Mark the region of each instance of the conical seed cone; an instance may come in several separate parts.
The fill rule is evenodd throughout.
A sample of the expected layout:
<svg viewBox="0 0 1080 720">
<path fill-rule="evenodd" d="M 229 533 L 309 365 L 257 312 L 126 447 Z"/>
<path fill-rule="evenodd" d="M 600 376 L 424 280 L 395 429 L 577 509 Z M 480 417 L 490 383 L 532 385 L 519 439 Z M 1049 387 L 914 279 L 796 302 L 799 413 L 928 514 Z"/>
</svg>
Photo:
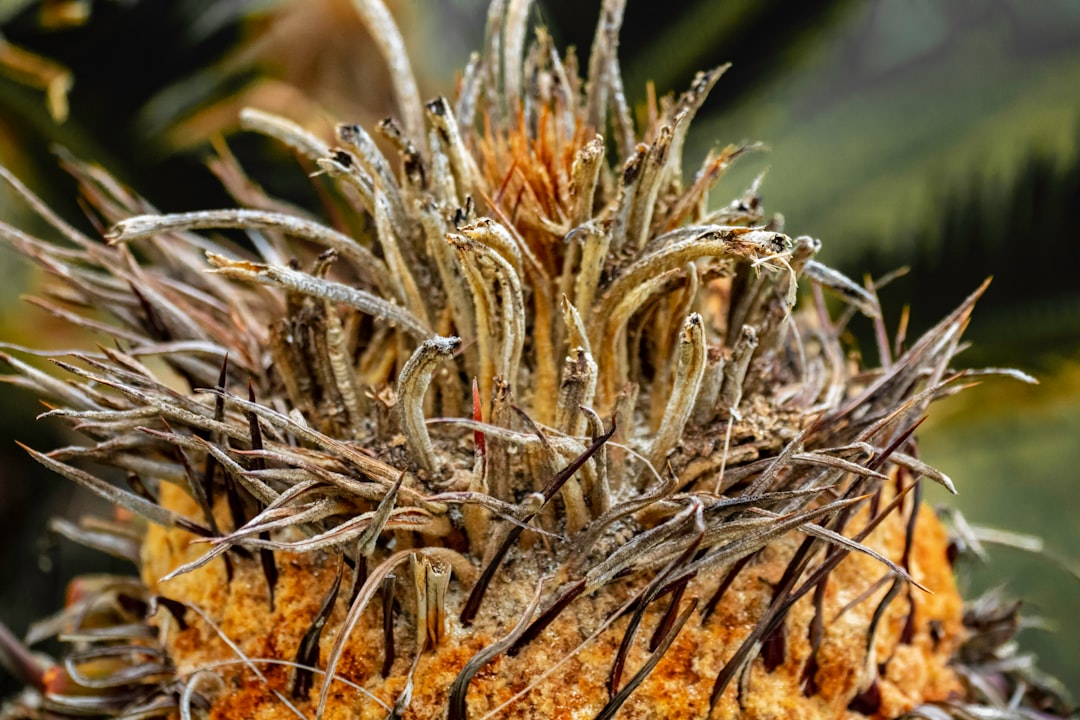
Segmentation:
<svg viewBox="0 0 1080 720">
<path fill-rule="evenodd" d="M 766 215 L 756 186 L 718 210 L 708 209 L 711 184 L 746 148 L 731 146 L 710 155 L 696 174 L 681 164 L 688 124 L 724 69 L 698 75 L 687 92 L 648 109 L 649 122 L 637 129 L 625 107 L 615 54 L 621 4 L 605 7 L 587 69 L 526 28 L 527 3 L 493 4 L 486 51 L 465 69 L 456 97 L 420 103 L 397 32 L 378 3 L 357 3 L 388 61 L 400 115 L 373 128 L 341 124 L 333 147 L 280 117 L 247 110 L 243 123 L 292 147 L 327 199 L 322 220 L 264 194 L 226 157 L 214 167 L 245 207 L 162 216 L 97 168 L 64 158 L 106 231 L 106 245 L 65 225 L 5 174 L 69 243 L 49 244 L 2 225 L 4 238 L 56 276 L 59 289 L 39 306 L 110 338 L 108 345 L 60 361 L 66 384 L 14 358 L 9 361 L 88 442 L 33 457 L 118 505 L 116 522 L 63 526 L 66 535 L 136 561 L 140 577 L 81 580 L 67 610 L 35 635 L 62 633 L 75 644 L 66 664 L 45 668 L 8 643 L 31 688 L 7 715 L 100 714 L 111 716 L 517 718 L 896 717 L 914 709 L 933 717 L 1012 702 L 1065 712 L 1050 690 L 1001 660 L 1015 626 L 1015 607 L 987 604 L 964 613 L 952 577 L 950 539 L 921 501 L 921 481 L 952 482 L 919 460 L 912 435 L 933 399 L 956 391 L 972 373 L 948 368 L 981 287 L 928 334 L 903 348 L 880 342 L 881 367 L 868 369 L 841 339 L 853 314 L 867 314 L 887 339 L 875 293 L 815 261 L 819 241 L 786 235 L 781 217 Z M 127 484 L 114 485 L 86 469 L 122 469 Z"/>
</svg>

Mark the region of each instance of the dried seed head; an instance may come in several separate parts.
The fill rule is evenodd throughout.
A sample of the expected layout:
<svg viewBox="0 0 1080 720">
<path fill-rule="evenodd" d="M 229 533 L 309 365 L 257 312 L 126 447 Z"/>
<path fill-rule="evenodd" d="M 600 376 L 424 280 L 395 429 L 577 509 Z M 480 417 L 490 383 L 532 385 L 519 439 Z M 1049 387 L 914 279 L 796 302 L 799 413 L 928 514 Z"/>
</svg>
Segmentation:
<svg viewBox="0 0 1080 720">
<path fill-rule="evenodd" d="M 698 75 L 685 95 L 649 108 L 654 125 L 635 131 L 623 96 L 616 49 L 624 2 L 605 1 L 585 81 L 541 29 L 528 44 L 528 0 L 491 3 L 487 50 L 465 69 L 459 98 L 421 104 L 398 33 L 378 0 L 354 2 L 388 62 L 401 118 L 378 126 L 398 157 L 387 157 L 364 127 L 340 125 L 336 150 L 287 120 L 251 110 L 241 116 L 245 128 L 276 138 L 323 169 L 368 236 L 329 228 L 246 184 L 244 209 L 161 215 L 95 167 L 64 160 L 109 230 L 103 245 L 63 223 L 5 171 L 1 176 L 75 247 L 61 247 L 0 224 L 0 236 L 53 274 L 62 290 L 37 304 L 51 314 L 118 340 L 120 349 L 72 355 L 66 383 L 4 354 L 21 384 L 34 388 L 88 443 L 32 456 L 136 517 L 127 522 L 56 526 L 66 536 L 136 561 L 141 575 L 96 586 L 33 636 L 62 633 L 77 644 L 63 666 L 47 669 L 2 632 L 0 647 L 33 689 L 8 715 L 385 717 L 671 717 L 892 716 L 914 710 L 929 718 L 969 712 L 956 698 L 988 706 L 1035 704 L 1041 696 L 1020 672 L 987 666 L 1016 624 L 1001 604 L 962 613 L 949 565 L 946 533 L 919 503 L 920 480 L 951 481 L 916 458 L 912 434 L 930 404 L 973 372 L 948 370 L 980 288 L 932 331 L 877 369 L 854 367 L 840 340 L 852 307 L 882 324 L 876 294 L 813 260 L 820 242 L 780 234 L 781 218 L 765 219 L 757 182 L 729 206 L 710 214 L 704 201 L 714 181 L 747 146 L 711 154 L 693 184 L 683 185 L 682 151 L 689 123 L 725 68 Z M 81 459 L 129 473 L 131 490 L 71 464 Z M 250 249 L 204 233 L 220 227 L 247 231 Z M 797 283 L 815 289 L 809 309 L 793 312 Z M 837 292 L 847 306 L 835 320 L 819 289 Z M 223 157 L 218 173 L 237 188 L 243 171 Z M 86 307 L 110 312 L 111 325 L 87 315 Z M 995 681 L 1015 688 L 997 698 Z"/>
</svg>

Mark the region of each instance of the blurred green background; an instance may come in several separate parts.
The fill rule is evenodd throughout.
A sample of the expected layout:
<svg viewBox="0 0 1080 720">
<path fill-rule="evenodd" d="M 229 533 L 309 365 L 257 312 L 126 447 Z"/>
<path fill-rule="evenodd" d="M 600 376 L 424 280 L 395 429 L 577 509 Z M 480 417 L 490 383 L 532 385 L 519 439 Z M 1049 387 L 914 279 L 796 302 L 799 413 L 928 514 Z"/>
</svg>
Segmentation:
<svg viewBox="0 0 1080 720">
<path fill-rule="evenodd" d="M 910 272 L 880 292 L 890 330 L 909 302 L 912 337 L 951 309 L 988 275 L 996 278 L 975 312 L 962 365 L 1014 365 L 1041 378 L 1037 388 L 994 379 L 934 407 L 922 434 L 921 454 L 956 480 L 960 497 L 930 499 L 959 506 L 972 523 L 1040 535 L 1049 553 L 1038 555 L 990 546 L 992 564 L 965 569 L 968 594 L 1002 584 L 1054 628 L 1023 632 L 1021 643 L 1039 654 L 1043 665 L 1080 696 L 1080 625 L 1072 613 L 1080 596 L 1080 507 L 1071 495 L 1080 478 L 1080 155 L 1080 6 L 1075 0 L 851 0 L 793 3 L 776 0 L 704 0 L 658 3 L 630 0 L 620 50 L 629 100 L 640 108 L 650 79 L 660 94 L 684 90 L 696 69 L 734 62 L 695 123 L 690 151 L 699 160 L 712 144 L 760 139 L 770 148 L 741 160 L 712 196 L 717 204 L 737 195 L 766 167 L 765 209 L 784 213 L 787 232 L 822 238 L 824 260 L 856 278 L 909 266 Z M 0 0 L 0 159 L 72 220 L 81 218 L 71 183 L 58 172 L 48 147 L 55 142 L 104 165 L 165 210 L 195 209 L 229 202 L 202 165 L 211 133 L 228 133 L 244 103 L 283 112 L 326 134 L 337 118 L 370 122 L 392 111 L 381 64 L 346 0 Z M 5 385 L 0 388 L 0 615 L 17 631 L 57 603 L 66 575 L 109 563 L 49 538 L 44 521 L 51 514 L 74 516 L 92 510 L 88 499 L 33 468 L 12 439 L 44 448 L 63 441 L 50 426 L 29 422 L 39 406 L 26 395 Z M 451 91 L 455 69 L 482 40 L 483 0 L 400 0 L 390 4 L 404 29 L 425 96 Z M 0 247 L 0 333 L 7 341 L 62 348 L 71 339 L 17 298 L 35 285 L 28 267 Z M 533 10 L 561 45 L 574 44 L 585 58 L 600 3 L 552 0 Z M 281 157 L 247 136 L 229 142 L 257 179 L 302 202 L 305 179 Z M 44 232 L 5 188 L 0 188 L 0 219 Z M 868 327 L 853 328 L 873 358 Z"/>
</svg>

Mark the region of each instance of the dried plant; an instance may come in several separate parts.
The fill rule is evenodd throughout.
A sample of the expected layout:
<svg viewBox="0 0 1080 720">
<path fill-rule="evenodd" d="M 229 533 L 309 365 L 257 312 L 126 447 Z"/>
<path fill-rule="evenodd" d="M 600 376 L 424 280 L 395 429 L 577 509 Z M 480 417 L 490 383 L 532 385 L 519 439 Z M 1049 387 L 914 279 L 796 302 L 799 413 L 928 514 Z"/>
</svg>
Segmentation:
<svg viewBox="0 0 1080 720">
<path fill-rule="evenodd" d="M 949 478 L 919 460 L 912 436 L 931 402 L 990 372 L 949 369 L 979 290 L 914 343 L 888 340 L 873 284 L 859 285 L 817 262 L 818 241 L 784 234 L 780 216 L 766 217 L 756 185 L 720 210 L 709 210 L 712 183 L 747 147 L 727 146 L 684 182 L 683 147 L 690 121 L 725 68 L 699 74 L 683 95 L 650 103 L 644 131 L 637 131 L 623 94 L 616 53 L 623 2 L 606 1 L 584 78 L 572 53 L 560 55 L 542 29 L 527 43 L 528 1 L 492 2 L 485 49 L 464 70 L 455 100 L 420 101 L 397 31 L 378 1 L 356 1 L 389 66 L 400 116 L 374 129 L 341 124 L 334 148 L 285 119 L 250 110 L 241 117 L 247 129 L 281 140 L 320 177 L 330 225 L 266 194 L 224 153 L 212 166 L 243 208 L 163 215 L 97 167 L 64 156 L 106 244 L 67 225 L 4 170 L 3 176 L 66 240 L 49 243 L 2 224 L 1 235 L 57 281 L 36 306 L 107 339 L 97 350 L 53 358 L 65 381 L 7 354 L 14 381 L 47 398 L 47 416 L 67 422 L 89 442 L 31 456 L 117 506 L 115 518 L 55 525 L 65 536 L 135 562 L 140 575 L 76 579 L 67 608 L 32 628 L 27 645 L 56 634 L 72 646 L 62 661 L 45 660 L 5 633 L 0 649 L 28 686 L 3 717 L 110 716 L 522 718 L 887 717 L 1027 717 L 1067 713 L 1057 690 L 1014 655 L 1015 607 L 990 598 L 964 612 L 953 582 L 946 530 L 920 503 L 923 478 L 953 488 Z M 856 311 L 873 318 L 882 366 L 866 369 L 840 340 Z M 838 316 L 823 292 L 839 295 Z M 808 307 L 793 312 L 798 288 Z"/>
</svg>

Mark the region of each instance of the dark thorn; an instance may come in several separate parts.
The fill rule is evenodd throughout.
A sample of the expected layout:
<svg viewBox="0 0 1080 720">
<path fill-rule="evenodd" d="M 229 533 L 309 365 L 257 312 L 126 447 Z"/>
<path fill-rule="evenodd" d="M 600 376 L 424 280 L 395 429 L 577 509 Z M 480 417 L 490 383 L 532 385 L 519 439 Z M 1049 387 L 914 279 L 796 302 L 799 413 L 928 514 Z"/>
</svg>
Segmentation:
<svg viewBox="0 0 1080 720">
<path fill-rule="evenodd" d="M 529 514 L 512 527 L 473 587 L 460 616 L 461 625 L 468 627 L 476 616 L 487 588 L 510 548 L 525 530 L 528 522 L 540 512 L 565 483 L 572 476 L 611 438 L 617 428 L 613 417 L 610 429 L 598 438 L 580 455 L 554 477 L 543 491 L 544 502 L 536 512 Z"/>
<path fill-rule="evenodd" d="M 367 580 L 368 574 L 367 558 L 363 554 L 358 551 L 358 555 L 357 560 L 353 563 L 354 571 L 352 586 L 350 593 L 349 602 L 350 607 L 354 603 L 359 591 Z"/>
<path fill-rule="evenodd" d="M 813 600 L 815 611 L 808 629 L 808 637 L 810 644 L 810 650 L 809 657 L 802 673 L 801 681 L 804 696 L 810 697 L 821 691 L 816 680 L 816 674 L 819 667 L 817 655 L 824 637 L 824 603 L 828 580 L 827 575 L 821 582 L 816 585 Z"/>
<path fill-rule="evenodd" d="M 790 596 L 791 588 L 804 569 L 815 540 L 812 536 L 807 536 L 800 545 L 777 585 L 773 599 L 766 613 L 717 675 L 710 697 L 710 713 L 714 708 L 727 686 L 748 660 L 749 653 L 758 639 L 772 632 L 777 624 L 781 623 L 793 603 Z"/>
<path fill-rule="evenodd" d="M 729 569 L 727 573 L 721 581 L 717 589 L 706 604 L 702 612 L 702 624 L 706 622 L 713 612 L 726 591 L 727 591 L 743 568 L 748 564 L 757 553 L 753 553 L 740 559 Z"/>
<path fill-rule="evenodd" d="M 214 501 L 214 486 L 213 482 L 217 465 L 216 459 L 209 451 L 206 456 L 201 484 L 210 507 L 212 508 Z M 218 422 L 224 421 L 224 398 L 222 394 L 218 394 L 215 403 L 215 409 L 214 420 Z M 228 356 L 226 354 L 218 382 L 218 388 L 223 390 L 226 380 Z"/>
<path fill-rule="evenodd" d="M 481 669 L 513 644 L 528 625 L 539 603 L 543 585 L 542 581 L 537 587 L 534 597 L 512 630 L 504 637 L 478 651 L 464 666 L 450 687 L 448 706 L 447 720 L 467 720 L 467 711 L 466 698 L 470 682 Z"/>
<path fill-rule="evenodd" d="M 926 420 L 926 415 L 914 422 L 907 428 L 878 456 L 866 464 L 870 470 L 879 470 L 891 456 L 895 452 L 909 440 L 917 428 Z M 883 521 L 886 516 L 901 504 L 907 492 L 919 486 L 918 482 L 905 489 L 899 490 L 883 511 L 878 512 L 876 507 L 872 508 L 871 520 L 856 537 L 856 541 L 860 541 L 868 535 L 871 529 Z M 813 578 L 825 577 L 851 550 L 832 546 L 827 552 L 825 559 Z M 851 515 L 855 510 L 855 506 L 850 506 L 840 511 L 832 529 L 841 532 Z M 845 495 L 850 495 L 857 491 L 860 485 L 855 482 Z M 800 595 L 809 590 L 809 579 L 800 591 Z M 875 494 L 877 500 L 879 494 Z"/>
<path fill-rule="evenodd" d="M 817 682 L 816 677 L 819 667 L 816 651 L 809 656 L 803 670 L 801 679 L 803 692 L 804 697 L 811 697 L 820 692 L 820 687 Z"/>
<path fill-rule="evenodd" d="M 928 630 L 934 651 L 937 651 L 944 636 L 943 626 L 940 620 L 933 619 L 928 624 Z"/>
<path fill-rule="evenodd" d="M 561 471 L 555 477 L 543 491 L 545 502 L 549 501 L 574 474 L 611 438 L 616 430 L 616 424 L 613 416 L 610 429 L 598 438 L 582 453 Z"/>
<path fill-rule="evenodd" d="M 138 474 L 129 471 L 126 475 L 126 481 L 129 488 L 135 493 L 141 497 L 155 504 L 159 504 L 158 498 L 153 495 L 142 480 Z"/>
<path fill-rule="evenodd" d="M 951 541 L 947 546 L 945 554 L 947 562 L 951 568 L 955 566 L 957 560 L 960 554 L 960 545 L 955 541 Z"/>
<path fill-rule="evenodd" d="M 223 473 L 226 498 L 234 530 L 243 526 L 246 521 L 246 514 L 242 495 L 234 480 L 229 473 Z M 225 355 L 220 372 L 215 394 L 215 405 L 214 420 L 219 423 L 224 422 L 225 401 L 228 370 L 228 354 Z M 206 463 L 204 471 L 204 485 L 208 488 L 212 488 L 213 479 L 218 463 L 212 454 L 208 452 L 206 456 Z M 238 553 L 245 557 L 249 557 L 250 553 L 237 546 L 233 547 Z M 221 438 L 220 442 L 227 444 L 227 440 Z M 212 493 L 208 496 L 212 499 Z"/>
<path fill-rule="evenodd" d="M 7 627 L 4 623 L 0 622 L 0 666 L 11 672 L 25 687 L 32 687 L 44 693 L 46 684 L 45 678 L 46 670 L 32 653 Z"/>
<path fill-rule="evenodd" d="M 873 683 L 865 690 L 854 697 L 848 706 L 849 710 L 859 713 L 863 715 L 872 716 L 876 714 L 880 708 L 882 701 L 882 697 L 879 682 L 875 679 Z"/>
<path fill-rule="evenodd" d="M 670 594 L 681 586 L 687 583 L 696 576 L 696 571 L 695 573 L 682 575 L 670 581 L 659 590 L 654 597 L 649 597 L 649 602 L 651 602 L 662 599 Z M 644 593 L 636 598 L 624 611 L 622 614 L 634 613 L 644 602 Z M 627 574 L 624 570 L 612 580 L 622 578 Z M 700 559 L 695 557 L 695 560 Z"/>
<path fill-rule="evenodd" d="M 325 596 L 319 610 L 301 641 L 295 659 L 296 664 L 306 667 L 294 669 L 291 686 L 291 696 L 296 699 L 306 698 L 313 686 L 314 675 L 312 670 L 308 669 L 317 666 L 319 659 L 319 641 L 324 627 L 333 609 L 340 586 L 343 574 L 344 563 L 341 559 L 333 583 L 329 591 Z"/>
<path fill-rule="evenodd" d="M 552 621 L 575 599 L 586 589 L 585 580 L 581 579 L 575 582 L 560 596 L 534 621 L 508 650 L 507 655 L 511 657 L 515 656 L 530 642 L 541 634 Z"/>
<path fill-rule="evenodd" d="M 822 563 L 804 583 L 785 600 L 785 604 L 789 607 L 818 584 L 822 582 L 835 567 L 852 551 L 848 548 L 841 548 L 837 552 L 828 554 Z M 892 499 L 879 514 L 871 518 L 860 532 L 853 539 L 856 543 L 861 542 L 902 502 L 907 491 L 914 486 L 910 486 L 904 492 Z"/>
<path fill-rule="evenodd" d="M 430 101 L 425 104 L 426 109 L 436 116 L 443 117 L 447 115 L 449 109 L 445 98 L 440 96 Z"/>
<path fill-rule="evenodd" d="M 270 611 L 273 612 L 275 608 L 275 589 L 279 576 L 273 551 L 269 548 L 264 547 L 259 549 L 259 555 L 263 573 L 267 583 Z M 249 410 L 248 416 L 251 450 L 258 451 L 263 451 L 263 442 L 257 414 Z M 265 460 L 261 457 L 255 457 L 252 461 L 252 469 L 257 471 L 265 469 Z M 249 377 L 248 386 L 248 395 L 250 403 L 256 403 L 256 398 L 252 382 Z M 260 539 L 266 541 L 270 540 L 270 532 L 266 531 L 259 534 Z M 260 506 L 259 511 L 263 510 Z"/>
<path fill-rule="evenodd" d="M 162 342 L 168 341 L 172 339 L 170 334 L 167 328 L 144 295 L 133 283 L 129 282 L 129 286 L 139 303 L 146 317 L 146 328 L 150 336 L 155 340 Z"/>
<path fill-rule="evenodd" d="M 899 593 L 903 585 L 903 581 L 898 575 L 894 580 L 890 588 L 876 609 L 873 615 L 867 631 L 866 652 L 868 656 L 871 653 L 877 628 L 884 617 L 887 608 Z M 870 713 L 863 714 L 873 714 L 877 709 L 876 705 Z M 878 704 L 880 704 L 880 690 L 878 690 Z M 858 701 L 858 697 L 852 701 L 854 702 Z M 880 665 L 883 669 L 884 664 Z M 877 682 L 875 679 L 875 686 Z"/>
<path fill-rule="evenodd" d="M 924 416 L 913 423 L 907 428 L 877 457 L 872 459 L 867 465 L 868 469 L 874 470 L 878 470 L 891 456 L 895 452 L 909 440 L 916 430 L 928 417 Z"/>
<path fill-rule="evenodd" d="M 547 437 L 537 423 L 530 417 L 526 411 L 517 405 L 511 404 L 510 408 L 521 420 L 528 430 L 534 434 L 545 449 L 550 449 L 550 444 Z"/>
<path fill-rule="evenodd" d="M 176 527 L 204 538 L 212 538 L 216 536 L 211 530 L 191 521 L 181 517 L 176 519 Z"/>
<path fill-rule="evenodd" d="M 871 498 L 868 511 L 871 516 L 876 515 L 880 507 L 882 496 L 881 490 L 880 489 L 875 492 Z"/>
<path fill-rule="evenodd" d="M 910 560 L 911 552 L 914 542 L 919 509 L 921 505 L 923 493 L 921 480 L 915 480 L 915 487 L 912 493 L 912 509 L 907 521 L 904 550 L 901 559 L 900 564 L 906 570 L 910 571 Z"/>
<path fill-rule="evenodd" d="M 909 645 L 913 643 L 916 629 L 915 622 L 914 603 L 911 589 L 908 587 L 907 594 L 909 606 L 909 610 L 906 615 L 904 625 L 898 641 L 901 644 Z"/>
<path fill-rule="evenodd" d="M 597 716 L 595 720 L 611 720 L 636 688 L 644 681 L 666 653 L 697 606 L 699 598 L 692 598 L 686 610 L 678 618 L 657 649 L 653 652 L 645 663 L 623 688 L 605 705 Z"/>
<path fill-rule="evenodd" d="M 183 448 L 175 446 L 176 453 L 184 469 L 186 479 L 192 495 L 200 507 L 209 526 L 215 536 L 220 536 L 221 532 L 212 511 L 210 498 L 208 494 L 211 490 L 196 477 L 195 473 Z M 173 432 L 171 426 L 163 419 L 166 430 L 171 433 Z M 231 565 L 227 564 L 227 568 L 230 569 L 229 577 L 231 581 Z"/>
<path fill-rule="evenodd" d="M 248 412 L 249 431 L 252 451 L 263 451 L 263 442 L 257 414 L 253 411 Z M 259 470 L 265 469 L 265 461 L 260 457 L 255 457 L 252 462 L 252 469 Z M 256 397 L 251 379 L 248 380 L 248 398 L 250 403 L 254 404 L 256 401 Z M 223 397 L 219 396 L 219 400 L 223 402 Z"/>
<path fill-rule="evenodd" d="M 187 607 L 181 602 L 159 595 L 155 597 L 156 602 L 167 610 L 177 623 L 178 627 L 182 631 L 187 629 L 188 625 L 185 618 L 186 618 Z"/>
<path fill-rule="evenodd" d="M 776 627 L 765 638 L 762 644 L 762 648 L 761 653 L 766 671 L 770 673 L 783 664 L 785 659 L 786 637 L 786 624 L 782 622 L 776 624 Z"/>
<path fill-rule="evenodd" d="M 802 573 L 809 559 L 809 554 L 816 541 L 812 536 L 806 536 L 786 568 L 784 573 L 777 585 L 770 607 L 779 603 L 782 597 L 788 593 L 796 580 Z"/>
<path fill-rule="evenodd" d="M 614 698 L 617 694 L 618 688 L 628 652 L 634 636 L 648 604 L 646 590 L 642 594 L 633 614 L 623 635 L 609 675 L 608 684 L 609 698 Z"/>
<path fill-rule="evenodd" d="M 683 590 L 696 573 L 685 573 L 665 585 L 661 585 L 676 568 L 683 567 L 688 560 L 695 555 L 704 537 L 704 523 L 702 507 L 699 503 L 695 517 L 695 523 L 698 533 L 694 541 L 682 552 L 678 558 L 652 579 L 633 604 L 634 612 L 620 643 L 608 680 L 609 697 L 614 698 L 617 693 L 626 657 L 641 620 L 649 604 L 670 591 L 674 591 L 675 597 L 668 609 L 650 643 L 650 651 L 654 651 L 658 645 L 657 637 L 664 637 L 673 625 L 667 619 L 676 612 Z M 665 628 L 663 632 L 659 632 L 660 627 Z M 693 604 L 696 608 L 697 598 Z"/>
<path fill-rule="evenodd" d="M 394 629 L 394 596 L 396 584 L 396 577 L 392 574 L 384 578 L 380 592 L 382 593 L 383 609 L 384 659 L 381 670 L 382 677 L 386 678 L 389 674 L 395 658 Z"/>
<path fill-rule="evenodd" d="M 691 578 L 687 577 L 680 580 L 674 587 L 668 608 L 655 629 L 648 646 L 649 651 L 654 652 L 662 640 L 670 630 L 677 618 L 677 612 L 690 579 Z"/>
<path fill-rule="evenodd" d="M 231 477 L 226 474 L 226 497 L 228 501 L 229 508 L 232 515 L 235 529 L 241 527 L 244 523 L 244 515 L 242 503 L 242 499 Z M 250 558 L 251 554 L 247 549 L 237 545 L 233 545 L 228 549 L 243 558 Z"/>
<path fill-rule="evenodd" d="M 141 595 L 137 597 L 125 591 L 120 591 L 115 596 L 116 601 L 123 610 L 134 618 L 145 619 L 149 611 L 149 605 L 147 600 Z"/>
<path fill-rule="evenodd" d="M 275 590 L 279 575 L 276 564 L 273 550 L 264 547 L 259 549 L 259 554 L 262 570 L 267 583 L 269 607 L 271 614 L 275 609 Z M 266 541 L 270 540 L 270 534 L 268 530 L 259 534 L 260 539 Z"/>
</svg>

